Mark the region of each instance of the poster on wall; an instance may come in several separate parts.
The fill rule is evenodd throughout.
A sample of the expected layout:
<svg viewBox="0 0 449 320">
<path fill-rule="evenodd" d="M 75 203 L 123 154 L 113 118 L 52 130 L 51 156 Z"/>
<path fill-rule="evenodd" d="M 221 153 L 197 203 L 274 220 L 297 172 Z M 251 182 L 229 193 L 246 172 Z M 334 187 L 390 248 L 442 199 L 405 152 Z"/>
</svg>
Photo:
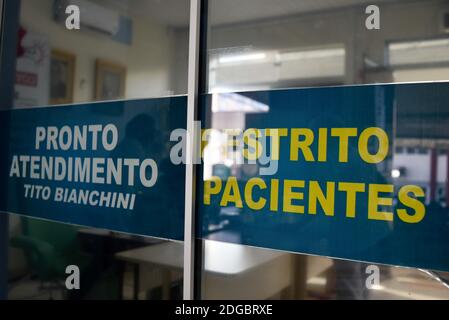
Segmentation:
<svg viewBox="0 0 449 320">
<path fill-rule="evenodd" d="M 185 171 L 183 165 L 173 164 L 170 158 L 170 149 L 175 142 L 170 141 L 170 132 L 186 126 L 186 96 L 169 98 L 118 101 L 0 111 L 0 153 L 0 175 L 8 178 L 0 180 L 0 211 L 60 222 L 175 240 L 183 240 Z"/>
<path fill-rule="evenodd" d="M 49 83 L 50 61 L 51 56 L 49 43 L 47 37 L 30 31 L 20 27 L 19 34 L 19 43 L 17 52 L 16 71 L 15 88 L 14 107 L 19 108 L 23 107 L 49 105 Z"/>
<path fill-rule="evenodd" d="M 449 83 L 424 83 L 416 84 L 369 85 L 279 90 L 233 93 L 219 93 L 204 96 L 200 107 L 206 122 L 203 128 L 203 156 L 199 216 L 200 222 L 199 231 L 201 238 L 301 253 L 370 262 L 449 271 L 449 210 L 446 204 L 429 200 L 429 181 L 416 181 L 392 167 L 396 140 L 395 130 L 398 123 L 394 121 L 397 108 L 406 116 L 400 119 L 402 137 L 419 134 L 422 139 L 431 132 L 414 130 L 403 132 L 410 124 L 409 110 L 420 110 L 425 106 L 428 118 L 434 116 L 430 110 L 445 110 L 449 96 Z M 220 121 L 229 118 L 228 113 L 235 115 L 235 110 L 241 110 L 241 121 Z M 220 100 L 228 101 L 225 107 L 220 107 Z M 417 161 L 415 157 L 408 157 L 409 162 Z"/>
</svg>

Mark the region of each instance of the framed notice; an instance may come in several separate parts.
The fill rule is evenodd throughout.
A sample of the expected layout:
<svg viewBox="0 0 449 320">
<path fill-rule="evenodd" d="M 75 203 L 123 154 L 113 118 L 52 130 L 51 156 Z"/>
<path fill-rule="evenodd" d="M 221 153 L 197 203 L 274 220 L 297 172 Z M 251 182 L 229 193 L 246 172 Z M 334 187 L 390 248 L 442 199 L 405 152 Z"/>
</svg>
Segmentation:
<svg viewBox="0 0 449 320">
<path fill-rule="evenodd" d="M 14 108 L 19 108 L 26 107 L 47 105 L 49 102 L 49 84 L 50 56 L 51 56 L 48 38 L 46 36 L 30 32 L 24 28 L 20 28 L 20 36 L 17 55 L 16 74 L 14 89 L 15 93 L 14 102 Z"/>
<path fill-rule="evenodd" d="M 152 236 L 167 239 L 184 240 L 184 220 L 185 168 L 181 162 L 175 163 L 171 161 L 171 149 L 179 142 L 164 140 L 172 131 L 185 128 L 186 121 L 187 100 L 185 96 L 164 98 L 113 101 L 0 111 L 0 153 L 0 175 L 8 178 L 0 180 L 0 189 L 9 191 L 0 193 L 0 215 L 6 212 L 54 221 L 135 234 Z M 111 117 L 103 111 L 111 109 L 111 114 L 119 114 L 126 104 L 127 117 Z"/>
<path fill-rule="evenodd" d="M 113 100 L 120 99 L 124 98 L 125 94 L 126 68 L 122 65 L 100 59 L 97 59 L 96 64 L 96 74 L 95 97 L 96 100 Z"/>
<path fill-rule="evenodd" d="M 51 53 L 50 80 L 50 104 L 67 104 L 73 102 L 74 85 L 76 57 L 75 55 L 61 50 L 54 49 Z"/>
</svg>

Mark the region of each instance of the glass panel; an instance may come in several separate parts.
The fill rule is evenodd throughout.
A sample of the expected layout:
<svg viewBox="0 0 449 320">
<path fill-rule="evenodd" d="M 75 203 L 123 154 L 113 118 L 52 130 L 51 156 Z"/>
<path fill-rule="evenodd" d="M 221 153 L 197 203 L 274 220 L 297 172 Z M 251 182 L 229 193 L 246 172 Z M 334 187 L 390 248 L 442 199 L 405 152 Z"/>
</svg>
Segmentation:
<svg viewBox="0 0 449 320">
<path fill-rule="evenodd" d="M 366 21 L 373 13 L 364 13 L 370 1 L 283 0 L 274 2 L 259 0 L 241 2 L 209 0 L 208 50 L 207 87 L 201 108 L 203 127 L 216 129 L 204 146 L 204 163 L 200 185 L 215 175 L 225 183 L 230 176 L 237 177 L 237 183 L 245 182 L 245 177 L 258 176 L 258 168 L 238 161 L 239 150 L 230 150 L 224 129 L 272 128 L 283 124 L 290 129 L 296 123 L 310 122 L 308 127 L 319 127 L 310 116 L 315 109 L 306 109 L 318 101 L 325 102 L 332 90 L 322 91 L 323 97 L 310 97 L 295 100 L 296 90 L 260 91 L 270 89 L 400 82 L 449 80 L 446 52 L 447 30 L 444 26 L 444 14 L 449 7 L 440 1 L 377 1 L 380 17 L 380 30 L 368 30 Z M 264 212 L 236 210 L 235 206 L 217 204 L 199 213 L 203 223 L 202 235 L 207 234 L 207 240 L 203 240 L 202 298 L 229 299 L 408 299 L 449 298 L 446 272 L 425 270 L 291 253 L 283 239 L 285 235 L 277 233 L 279 243 L 273 246 L 273 238 L 265 237 L 266 245 L 256 232 L 266 226 Z M 397 188 L 412 184 L 420 187 L 427 197 L 423 200 L 429 229 L 442 236 L 446 235 L 447 211 L 447 113 L 445 101 L 446 89 L 440 88 L 433 99 L 423 91 L 425 87 L 415 86 L 414 93 L 394 96 L 400 102 L 394 111 L 391 159 L 377 168 L 380 178 Z M 363 104 L 362 114 L 376 113 L 367 93 L 358 100 L 352 95 L 336 99 L 334 105 Z M 437 239 L 431 248 L 431 236 L 412 242 L 428 241 L 423 249 L 429 251 L 429 261 L 420 260 L 421 265 L 433 260 L 445 260 Z M 356 250 L 361 241 L 347 241 L 354 232 L 335 234 L 334 244 L 347 242 L 344 250 Z M 401 259 L 403 251 L 413 252 L 403 244 L 377 251 Z M 317 239 L 316 228 L 298 230 L 297 246 L 306 246 L 307 231 Z M 324 118 L 341 117 L 342 124 L 335 127 L 345 127 L 344 111 L 338 108 L 333 112 L 321 112 Z M 329 234 L 309 248 L 322 248 L 331 239 Z M 212 248 L 225 252 L 226 264 L 214 255 Z M 280 251 L 244 246 L 239 243 L 289 250 Z M 281 103 L 274 96 L 288 92 L 290 98 Z M 327 175 L 318 170 L 304 174 Z M 373 227 L 373 235 L 380 237 L 379 230 Z M 357 175 L 355 165 L 346 167 Z M 307 170 L 305 166 L 298 166 L 298 173 Z M 280 170 L 287 170 L 280 160 Z M 219 273 L 213 267 L 220 264 Z M 367 206 L 368 198 L 361 202 Z M 301 115 L 299 108 L 306 108 Z M 291 225 L 297 220 L 292 216 Z"/>
<path fill-rule="evenodd" d="M 140 203 L 106 196 L 102 199 L 79 194 L 75 200 L 61 196 L 66 205 L 48 205 L 35 200 L 14 204 L 15 208 L 24 209 L 18 213 L 33 214 L 34 218 L 9 214 L 9 299 L 182 299 L 183 239 L 184 191 L 184 167 L 171 165 L 169 158 L 171 129 L 186 127 L 186 96 L 187 86 L 188 41 L 183 34 L 188 33 L 189 0 L 173 0 L 161 2 L 149 0 L 118 1 L 114 0 L 21 0 L 20 24 L 15 86 L 15 100 L 11 107 L 14 141 L 34 141 L 36 123 L 51 123 L 61 130 L 64 123 L 83 133 L 84 127 L 75 128 L 74 124 L 83 124 L 87 121 L 115 123 L 118 130 L 117 148 L 109 152 L 99 152 L 99 156 L 116 157 L 133 155 L 137 159 L 153 159 L 157 166 L 157 187 L 149 188 L 154 167 L 147 161 L 148 166 L 134 171 L 134 178 L 143 183 L 140 188 L 131 180 L 132 172 L 122 177 L 112 167 L 103 171 L 106 183 L 126 188 L 140 199 Z M 64 135 L 43 147 L 43 154 L 65 157 L 64 144 L 70 134 L 67 130 Z M 70 3 L 80 8 L 80 29 L 68 30 L 66 8 Z M 69 157 L 96 157 L 83 149 L 82 135 L 78 142 L 81 150 L 70 148 Z M 110 133 L 100 137 L 98 143 L 115 141 Z M 122 205 L 127 202 L 128 212 L 112 204 L 121 201 Z M 94 188 L 104 189 L 97 175 Z M 91 208 L 92 202 L 104 204 L 102 208 Z M 71 223 L 67 224 L 38 219 L 36 217 Z M 49 109 L 39 108 L 47 105 L 58 105 Z M 26 147 L 14 145 L 11 150 Z M 76 279 L 81 279 L 79 290 Z M 80 201 L 89 205 L 79 205 Z"/>
</svg>

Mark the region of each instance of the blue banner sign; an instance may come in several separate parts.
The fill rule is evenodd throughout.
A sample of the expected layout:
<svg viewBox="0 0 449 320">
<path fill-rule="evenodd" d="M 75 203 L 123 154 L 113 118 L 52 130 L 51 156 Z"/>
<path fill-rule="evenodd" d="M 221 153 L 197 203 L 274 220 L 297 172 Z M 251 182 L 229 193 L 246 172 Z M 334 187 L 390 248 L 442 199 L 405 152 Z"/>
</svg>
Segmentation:
<svg viewBox="0 0 449 320">
<path fill-rule="evenodd" d="M 407 174 L 395 166 L 399 160 L 406 165 L 419 161 L 414 167 L 429 172 L 431 150 L 423 150 L 421 158 L 394 153 L 394 147 L 398 142 L 409 143 L 419 138 L 428 141 L 435 139 L 436 130 L 424 122 L 437 123 L 449 100 L 449 83 L 427 83 L 421 84 L 351 86 L 214 94 L 203 96 L 201 110 L 206 121 L 202 131 L 202 151 L 203 161 L 200 180 L 201 189 L 199 235 L 203 238 L 282 250 L 340 258 L 449 271 L 449 210 L 444 202 L 430 197 L 429 190 L 437 186 L 426 175 L 420 181 L 412 168 Z M 449 134 L 449 130 L 439 130 L 439 134 Z M 445 176 L 438 180 L 446 181 Z"/>
<path fill-rule="evenodd" d="M 50 220 L 131 233 L 178 240 L 183 240 L 184 206 L 184 166 L 172 164 L 170 160 L 170 133 L 175 129 L 186 127 L 186 97 L 156 99 L 123 101 L 3 111 L 0 118 L 1 131 L 0 148 L 2 156 L 0 160 L 0 175 L 7 178 L 1 180 L 0 210 Z"/>
</svg>

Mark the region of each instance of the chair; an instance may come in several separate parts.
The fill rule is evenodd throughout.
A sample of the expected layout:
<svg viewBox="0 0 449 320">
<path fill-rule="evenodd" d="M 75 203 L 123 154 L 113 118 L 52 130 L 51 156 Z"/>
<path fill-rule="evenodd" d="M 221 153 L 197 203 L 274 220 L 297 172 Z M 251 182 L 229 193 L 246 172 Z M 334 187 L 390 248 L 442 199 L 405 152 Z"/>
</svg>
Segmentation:
<svg viewBox="0 0 449 320">
<path fill-rule="evenodd" d="M 21 218 L 23 234 L 15 237 L 11 239 L 11 245 L 24 251 L 27 262 L 32 272 L 41 282 L 41 287 L 45 289 L 49 289 L 50 299 L 53 299 L 53 289 L 58 288 L 62 290 L 66 288 L 62 283 L 66 278 L 65 270 L 68 265 L 75 265 L 79 267 L 81 271 L 87 267 L 91 260 L 90 256 L 82 252 L 77 239 L 77 231 L 75 227 L 70 225 L 23 217 Z M 50 287 L 45 288 L 45 284 L 50 284 Z"/>
</svg>

